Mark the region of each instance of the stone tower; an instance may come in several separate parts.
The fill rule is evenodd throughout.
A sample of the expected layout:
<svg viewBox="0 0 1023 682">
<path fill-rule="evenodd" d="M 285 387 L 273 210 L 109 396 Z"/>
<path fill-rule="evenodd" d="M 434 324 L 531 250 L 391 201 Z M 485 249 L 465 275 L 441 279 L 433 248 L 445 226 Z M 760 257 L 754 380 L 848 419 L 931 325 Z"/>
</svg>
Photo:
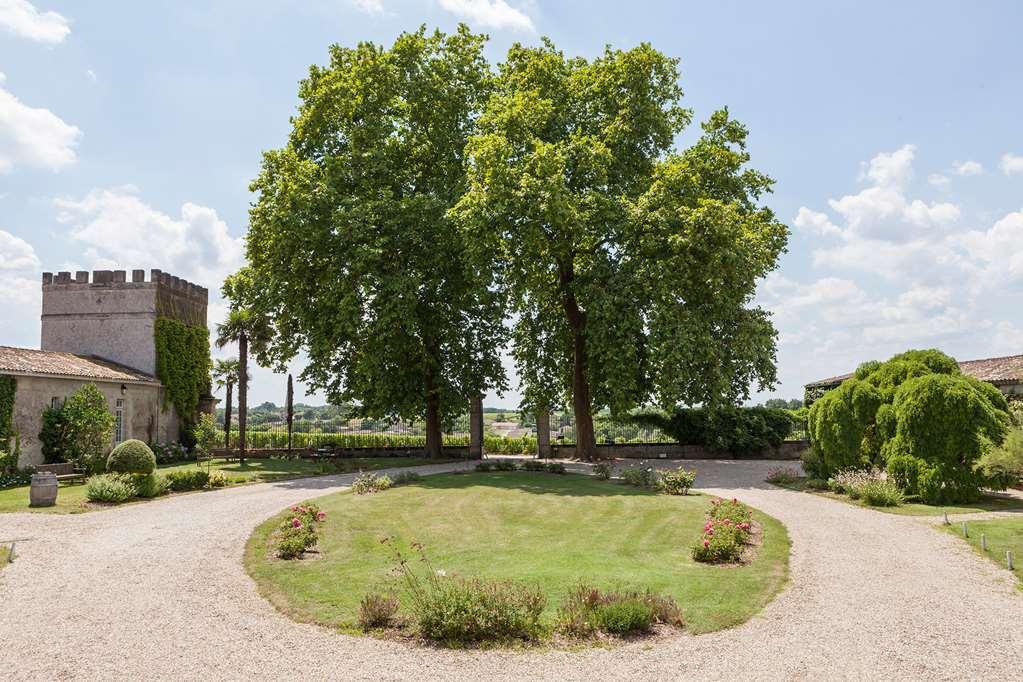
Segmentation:
<svg viewBox="0 0 1023 682">
<path fill-rule="evenodd" d="M 170 318 L 189 325 L 207 326 L 208 290 L 154 268 L 147 282 L 144 270 L 132 270 L 130 282 L 124 270 L 100 270 L 92 272 L 92 282 L 88 272 L 78 271 L 73 278 L 70 272 L 42 273 L 41 349 L 95 356 L 116 362 L 155 376 L 156 372 L 156 357 L 154 330 L 157 317 Z"/>
</svg>

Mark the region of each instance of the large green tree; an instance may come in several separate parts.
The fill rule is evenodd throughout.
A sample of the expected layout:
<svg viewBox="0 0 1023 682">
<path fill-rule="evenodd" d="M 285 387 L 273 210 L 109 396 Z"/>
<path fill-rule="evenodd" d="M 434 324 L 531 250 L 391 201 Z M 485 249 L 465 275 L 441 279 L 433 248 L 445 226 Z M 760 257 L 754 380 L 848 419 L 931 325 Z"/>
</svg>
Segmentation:
<svg viewBox="0 0 1023 682">
<path fill-rule="evenodd" d="M 575 415 L 578 457 L 591 459 L 595 453 L 592 411 L 605 406 L 618 413 L 652 400 L 664 405 L 731 403 L 747 397 L 752 382 L 769 385 L 775 380 L 775 333 L 767 313 L 751 304 L 757 279 L 774 269 L 787 240 L 787 230 L 759 200 L 773 185 L 769 177 L 747 168 L 746 129 L 720 110 L 703 126 L 704 133 L 691 148 L 676 152 L 673 142 L 689 122 L 692 114 L 681 106 L 678 63 L 645 44 L 627 51 L 608 49 L 596 59 L 567 58 L 547 40 L 539 47 L 512 46 L 495 82 L 495 90 L 468 146 L 469 190 L 453 213 L 463 227 L 474 258 L 484 267 L 494 269 L 515 317 L 513 354 L 524 386 L 524 408 L 545 409 L 571 399 Z"/>
<path fill-rule="evenodd" d="M 304 349 L 309 363 L 300 378 L 315 388 L 324 389 L 333 403 L 357 402 L 366 417 L 426 417 L 428 452 L 439 455 L 443 421 L 465 412 L 469 398 L 505 382 L 498 352 L 506 336 L 501 297 L 488 268 L 476 268 L 463 255 L 472 236 L 453 228 L 447 214 L 466 190 L 463 151 L 490 90 L 491 72 L 482 54 L 485 39 L 462 26 L 453 35 L 420 31 L 401 35 L 389 49 L 366 42 L 352 48 L 332 46 L 328 67 L 313 66 L 299 89 L 301 102 L 287 146 L 264 154 L 262 172 L 251 187 L 259 196 L 252 209 L 246 249 L 255 286 L 249 303 L 272 327 L 271 341 L 260 356 L 278 367 Z"/>
</svg>

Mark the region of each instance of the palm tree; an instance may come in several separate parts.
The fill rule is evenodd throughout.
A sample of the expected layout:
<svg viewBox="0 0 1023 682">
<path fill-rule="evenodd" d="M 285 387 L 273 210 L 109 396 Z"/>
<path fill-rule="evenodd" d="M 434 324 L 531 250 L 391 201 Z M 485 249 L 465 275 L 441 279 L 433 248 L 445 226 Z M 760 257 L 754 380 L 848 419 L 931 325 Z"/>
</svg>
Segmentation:
<svg viewBox="0 0 1023 682">
<path fill-rule="evenodd" d="M 233 388 L 239 377 L 238 369 L 240 364 L 237 359 L 229 359 L 225 360 L 217 360 L 213 369 L 213 378 L 218 389 L 225 389 L 226 393 L 225 399 L 224 442 L 225 449 L 229 448 L 232 411 L 232 404 Z"/>
<path fill-rule="evenodd" d="M 221 349 L 232 343 L 238 343 L 237 374 L 238 382 L 239 458 L 240 462 L 244 465 L 246 448 L 246 431 L 248 372 L 248 354 L 249 338 L 252 322 L 249 311 L 235 308 L 230 311 L 224 323 L 217 325 L 217 337 L 214 343 Z"/>
</svg>

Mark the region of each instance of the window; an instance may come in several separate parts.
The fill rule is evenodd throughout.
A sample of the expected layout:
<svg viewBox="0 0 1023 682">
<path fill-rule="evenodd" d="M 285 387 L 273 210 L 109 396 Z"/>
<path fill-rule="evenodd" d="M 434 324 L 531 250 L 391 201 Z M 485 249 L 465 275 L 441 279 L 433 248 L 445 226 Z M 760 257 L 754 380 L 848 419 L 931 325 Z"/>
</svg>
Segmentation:
<svg viewBox="0 0 1023 682">
<path fill-rule="evenodd" d="M 51 408 L 55 410 L 61 409 L 63 405 L 64 399 L 60 397 L 55 396 L 51 398 Z"/>
<path fill-rule="evenodd" d="M 116 445 L 124 440 L 124 399 L 116 399 L 115 418 L 114 443 Z"/>
</svg>

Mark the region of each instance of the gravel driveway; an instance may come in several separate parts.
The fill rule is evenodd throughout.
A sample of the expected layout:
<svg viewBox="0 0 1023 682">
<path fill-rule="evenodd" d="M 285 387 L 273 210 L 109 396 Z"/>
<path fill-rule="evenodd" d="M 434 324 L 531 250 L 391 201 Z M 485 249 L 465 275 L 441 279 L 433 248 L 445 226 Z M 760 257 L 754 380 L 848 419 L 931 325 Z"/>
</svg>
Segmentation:
<svg viewBox="0 0 1023 682">
<path fill-rule="evenodd" d="M 1023 599 L 1010 574 L 972 553 L 965 545 L 922 520 L 879 513 L 811 495 L 773 488 L 761 482 L 773 463 L 730 461 L 688 463 L 699 470 L 698 486 L 722 495 L 736 496 L 785 522 L 792 538 L 791 583 L 758 617 L 737 628 L 701 636 L 679 635 L 614 648 L 572 652 L 444 651 L 337 635 L 323 628 L 291 622 L 263 600 L 242 568 L 243 547 L 253 527 L 294 502 L 341 489 L 352 481 L 350 475 L 246 486 L 74 516 L 0 514 L 0 540 L 20 537 L 18 559 L 0 572 L 0 668 L 7 679 L 125 678 L 288 679 L 663 679 L 954 678 L 1019 679 L 1023 674 Z M 459 465 L 437 465 L 433 471 L 451 470 Z"/>
</svg>

